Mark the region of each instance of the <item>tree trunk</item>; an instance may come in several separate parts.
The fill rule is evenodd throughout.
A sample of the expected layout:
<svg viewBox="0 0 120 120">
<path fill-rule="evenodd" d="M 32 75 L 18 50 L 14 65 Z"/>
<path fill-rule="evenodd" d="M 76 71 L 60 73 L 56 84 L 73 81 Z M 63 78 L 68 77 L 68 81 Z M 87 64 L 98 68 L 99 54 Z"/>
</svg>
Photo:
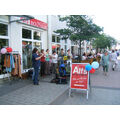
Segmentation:
<svg viewBox="0 0 120 120">
<path fill-rule="evenodd" d="M 98 53 L 98 46 L 96 49 L 96 53 Z"/>
<path fill-rule="evenodd" d="M 79 51 L 79 62 L 81 62 L 81 41 L 80 39 Z"/>
</svg>

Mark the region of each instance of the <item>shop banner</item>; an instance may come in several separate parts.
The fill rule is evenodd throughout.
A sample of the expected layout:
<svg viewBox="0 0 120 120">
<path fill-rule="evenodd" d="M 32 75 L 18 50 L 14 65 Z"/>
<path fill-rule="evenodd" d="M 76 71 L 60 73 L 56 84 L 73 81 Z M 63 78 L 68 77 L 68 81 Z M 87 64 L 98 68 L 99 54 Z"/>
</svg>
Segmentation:
<svg viewBox="0 0 120 120">
<path fill-rule="evenodd" d="M 88 83 L 89 75 L 88 71 L 85 70 L 85 65 L 86 67 L 87 63 L 74 63 L 73 65 L 72 63 L 71 75 L 70 88 L 73 89 L 88 89 Z"/>
<path fill-rule="evenodd" d="M 31 19 L 29 20 L 24 20 L 22 21 L 23 23 L 31 25 L 39 28 L 47 30 L 48 28 L 48 24 L 39 20 L 35 19 Z M 20 20 L 21 18 L 21 20 L 25 18 L 21 17 Z"/>
</svg>

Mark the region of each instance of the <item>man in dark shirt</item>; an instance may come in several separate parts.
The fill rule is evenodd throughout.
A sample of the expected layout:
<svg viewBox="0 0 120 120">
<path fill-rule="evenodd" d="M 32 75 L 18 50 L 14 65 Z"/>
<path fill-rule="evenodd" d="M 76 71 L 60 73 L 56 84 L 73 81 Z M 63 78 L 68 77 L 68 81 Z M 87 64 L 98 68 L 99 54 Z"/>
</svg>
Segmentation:
<svg viewBox="0 0 120 120">
<path fill-rule="evenodd" d="M 65 61 L 63 61 L 63 57 L 65 56 L 64 50 L 62 48 L 61 51 L 58 55 L 59 63 L 60 64 L 61 64 Z"/>
<path fill-rule="evenodd" d="M 39 58 L 38 51 L 38 49 L 36 48 L 34 48 L 32 54 L 33 52 L 32 57 L 32 63 L 34 70 L 33 83 L 35 85 L 39 85 L 38 80 L 38 74 L 40 73 L 38 73 L 40 65 L 40 60 L 43 55 L 42 54 Z"/>
</svg>

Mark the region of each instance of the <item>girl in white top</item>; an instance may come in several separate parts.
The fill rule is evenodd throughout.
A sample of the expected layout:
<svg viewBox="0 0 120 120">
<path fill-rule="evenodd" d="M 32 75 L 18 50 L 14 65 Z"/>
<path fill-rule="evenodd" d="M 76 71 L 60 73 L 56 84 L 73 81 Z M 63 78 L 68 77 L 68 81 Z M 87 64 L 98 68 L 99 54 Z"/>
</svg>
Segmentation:
<svg viewBox="0 0 120 120">
<path fill-rule="evenodd" d="M 58 56 L 55 51 L 53 51 L 52 58 L 52 73 L 55 74 L 56 74 L 57 65 L 58 61 Z"/>
</svg>

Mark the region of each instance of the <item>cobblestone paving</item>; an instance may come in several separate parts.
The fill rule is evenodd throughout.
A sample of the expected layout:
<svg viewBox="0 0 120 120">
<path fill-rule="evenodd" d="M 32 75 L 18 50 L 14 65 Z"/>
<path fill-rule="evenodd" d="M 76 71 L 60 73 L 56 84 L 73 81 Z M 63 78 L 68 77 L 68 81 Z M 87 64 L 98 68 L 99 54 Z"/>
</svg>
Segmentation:
<svg viewBox="0 0 120 120">
<path fill-rule="evenodd" d="M 50 103 L 56 98 L 64 92 L 68 87 L 68 85 L 59 85 L 45 82 L 41 82 L 40 85 L 36 86 L 31 84 L 19 89 L 14 91 L 14 92 L 9 93 L 0 97 L 0 104 L 3 105 L 46 105 Z"/>
<path fill-rule="evenodd" d="M 95 74 L 90 75 L 91 81 L 91 89 L 89 93 L 89 97 L 88 101 L 86 98 L 86 93 L 84 93 L 80 91 L 73 91 L 72 93 L 72 97 L 70 97 L 62 103 L 64 104 L 62 105 L 120 105 L 120 60 L 119 63 L 118 68 L 114 71 L 112 71 L 111 66 L 110 64 L 110 66 L 108 75 L 106 76 L 103 74 L 102 67 L 98 68 L 100 69 L 96 71 Z"/>
<path fill-rule="evenodd" d="M 102 87 L 102 89 L 98 88 L 92 88 L 90 94 L 89 92 L 89 97 L 87 101 L 86 97 L 86 93 L 83 93 L 79 91 L 75 91 L 72 93 L 72 97 L 70 97 L 65 101 L 64 101 L 63 105 L 120 105 L 120 90 L 107 89 L 103 89 Z"/>
<path fill-rule="evenodd" d="M 114 88 L 120 88 L 120 60 L 119 63 L 118 68 L 114 71 L 112 71 L 111 63 L 109 67 L 109 71 L 107 76 L 106 77 L 103 73 L 102 67 L 99 68 L 99 70 L 95 70 L 97 71 L 93 74 L 91 74 L 90 78 L 91 76 L 91 86 L 105 87 Z"/>
</svg>

